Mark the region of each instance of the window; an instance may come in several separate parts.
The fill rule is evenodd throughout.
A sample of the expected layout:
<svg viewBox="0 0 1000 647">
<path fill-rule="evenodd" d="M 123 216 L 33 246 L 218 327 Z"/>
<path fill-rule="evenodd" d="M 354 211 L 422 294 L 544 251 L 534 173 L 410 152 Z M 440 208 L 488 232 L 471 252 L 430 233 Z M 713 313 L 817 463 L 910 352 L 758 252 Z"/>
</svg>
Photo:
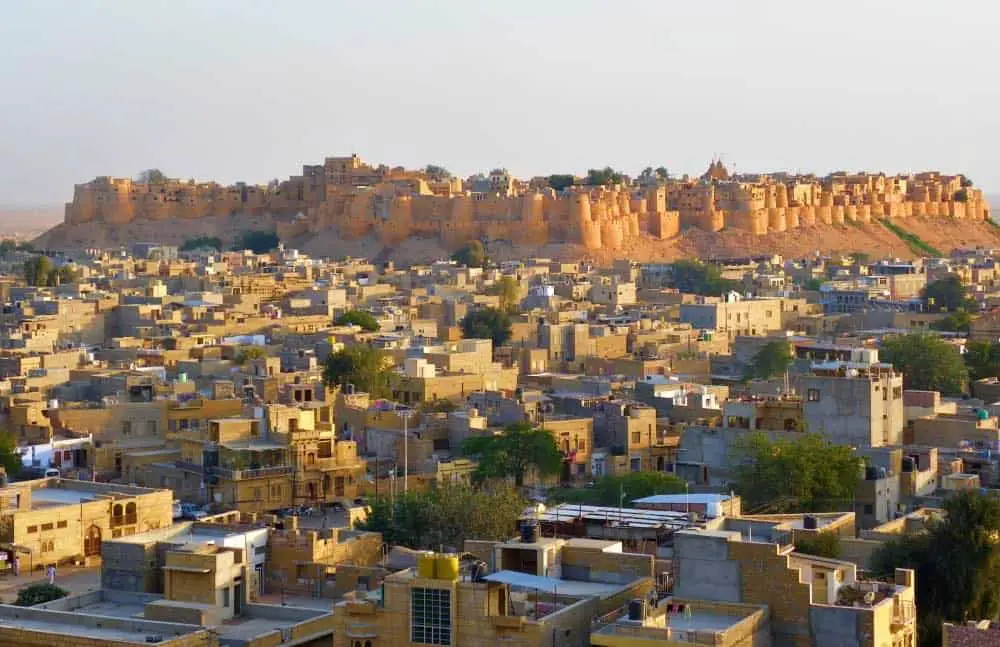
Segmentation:
<svg viewBox="0 0 1000 647">
<path fill-rule="evenodd" d="M 157 434 L 157 421 L 153 420 L 146 421 L 146 434 L 151 436 Z"/>
<path fill-rule="evenodd" d="M 451 645 L 451 637 L 450 590 L 421 588 L 413 588 L 411 596 L 411 642 L 419 644 L 440 645 Z"/>
<path fill-rule="evenodd" d="M 132 426 L 131 421 L 126 420 L 122 422 L 122 434 L 126 436 L 131 435 L 132 431 Z"/>
<path fill-rule="evenodd" d="M 26 531 L 28 532 L 26 533 L 34 533 L 38 532 L 38 528 L 37 525 L 32 525 L 27 527 Z"/>
<path fill-rule="evenodd" d="M 816 402 L 820 401 L 820 389 L 808 389 L 807 394 L 807 401 L 812 402 Z"/>
<path fill-rule="evenodd" d="M 633 432 L 632 435 L 632 442 L 633 444 L 637 444 L 641 442 L 641 433 L 639 432 Z"/>
<path fill-rule="evenodd" d="M 870 504 L 864 504 L 863 507 L 863 514 L 869 514 L 867 515 L 873 514 L 873 506 Z"/>
<path fill-rule="evenodd" d="M 57 528 L 66 528 L 67 526 L 67 521 L 61 521 L 57 522 Z"/>
<path fill-rule="evenodd" d="M 228 587 L 222 589 L 222 607 L 230 607 L 230 591 Z"/>
<path fill-rule="evenodd" d="M 51 523 L 43 523 L 45 524 L 41 524 L 41 530 L 44 531 L 48 531 L 53 529 L 55 524 Z"/>
</svg>

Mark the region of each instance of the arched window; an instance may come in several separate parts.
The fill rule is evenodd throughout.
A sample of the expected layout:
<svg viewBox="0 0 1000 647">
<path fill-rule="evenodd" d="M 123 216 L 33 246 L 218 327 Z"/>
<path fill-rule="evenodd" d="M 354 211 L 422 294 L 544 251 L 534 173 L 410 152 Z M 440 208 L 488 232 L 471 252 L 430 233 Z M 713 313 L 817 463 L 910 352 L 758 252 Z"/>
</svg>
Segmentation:
<svg viewBox="0 0 1000 647">
<path fill-rule="evenodd" d="M 137 523 L 137 507 L 135 502 L 128 502 L 125 507 L 125 524 L 133 524 Z"/>
<path fill-rule="evenodd" d="M 111 524 L 114 528 L 114 526 L 122 525 L 124 522 L 124 515 L 123 506 L 120 504 L 114 504 L 112 511 L 112 517 Z"/>
</svg>

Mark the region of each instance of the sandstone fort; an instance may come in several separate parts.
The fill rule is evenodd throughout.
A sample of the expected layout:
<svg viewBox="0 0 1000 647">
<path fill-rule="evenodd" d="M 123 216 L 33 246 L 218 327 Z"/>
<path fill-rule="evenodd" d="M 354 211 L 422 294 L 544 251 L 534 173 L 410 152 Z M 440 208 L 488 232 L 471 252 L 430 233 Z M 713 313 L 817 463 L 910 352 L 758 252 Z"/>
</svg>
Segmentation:
<svg viewBox="0 0 1000 647">
<path fill-rule="evenodd" d="M 269 213 L 279 215 L 278 233 L 283 238 L 331 229 L 347 240 L 374 234 L 382 244 L 393 245 L 410 236 L 432 237 L 451 247 L 473 239 L 508 240 L 516 244 L 575 243 L 590 249 L 618 249 L 639 236 L 669 240 L 688 227 L 707 231 L 740 230 L 759 235 L 815 225 L 936 217 L 981 221 L 990 218 L 990 208 L 982 193 L 965 176 L 928 172 L 906 175 L 832 173 L 824 177 L 783 173 L 732 175 L 719 160 L 712 163 L 702 176 L 675 178 L 646 171 L 635 180 L 617 177 L 596 186 L 579 177 L 570 185 L 553 187 L 548 177 L 518 180 L 502 168 L 463 180 L 434 167 L 421 170 L 369 165 L 355 155 L 327 158 L 322 165 L 304 165 L 301 175 L 265 186 L 240 183 L 231 186 L 170 179 L 145 183 L 126 178 L 101 177 L 75 187 L 73 201 L 66 206 L 67 225 L 95 222 L 116 226 L 139 220 L 199 219 Z"/>
</svg>

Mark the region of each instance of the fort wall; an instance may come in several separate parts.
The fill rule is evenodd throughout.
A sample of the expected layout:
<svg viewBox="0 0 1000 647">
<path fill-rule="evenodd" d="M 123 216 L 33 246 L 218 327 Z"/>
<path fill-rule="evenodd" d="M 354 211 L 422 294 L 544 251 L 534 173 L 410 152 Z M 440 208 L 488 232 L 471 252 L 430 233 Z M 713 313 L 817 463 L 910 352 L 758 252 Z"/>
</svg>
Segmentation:
<svg viewBox="0 0 1000 647">
<path fill-rule="evenodd" d="M 577 243 L 589 249 L 621 249 L 636 237 L 672 238 L 688 227 L 709 231 L 736 229 L 759 235 L 821 224 L 842 225 L 878 220 L 935 217 L 978 220 L 990 218 L 990 208 L 981 191 L 968 185 L 960 175 L 948 176 L 933 172 L 904 176 L 834 174 L 823 178 L 783 175 L 730 177 L 717 162 L 700 180 L 670 180 L 651 185 L 573 186 L 561 191 L 511 181 L 500 187 L 492 174 L 490 191 L 473 191 L 457 179 L 434 180 L 417 171 L 368 166 L 355 157 L 326 159 L 324 165 L 303 167 L 303 174 L 265 186 L 238 184 L 232 186 L 176 180 L 148 183 L 105 176 L 75 187 L 73 201 L 66 205 L 67 224 L 93 222 L 120 225 L 137 220 L 195 219 L 267 213 L 289 216 L 280 233 L 290 235 L 334 229 L 346 240 L 374 234 L 384 245 L 394 245 L 411 236 L 433 237 L 452 247 L 476 238 L 511 240 L 514 244 Z"/>
</svg>

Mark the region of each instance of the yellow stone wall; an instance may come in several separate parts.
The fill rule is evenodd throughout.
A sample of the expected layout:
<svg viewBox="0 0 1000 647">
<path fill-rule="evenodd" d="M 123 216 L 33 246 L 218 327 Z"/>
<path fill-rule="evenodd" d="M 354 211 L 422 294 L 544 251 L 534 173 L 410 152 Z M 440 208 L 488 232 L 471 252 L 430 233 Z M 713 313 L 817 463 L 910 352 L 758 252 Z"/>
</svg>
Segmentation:
<svg viewBox="0 0 1000 647">
<path fill-rule="evenodd" d="M 280 226 L 285 237 L 332 228 L 348 239 L 372 234 L 389 246 L 413 235 L 436 237 L 447 246 L 458 246 L 474 238 L 504 239 L 523 244 L 554 242 L 577 243 L 589 249 L 620 249 L 643 232 L 660 239 L 676 236 L 681 229 L 692 227 L 712 231 L 733 227 L 759 235 L 818 224 L 864 223 L 880 218 L 943 217 L 983 220 L 989 217 L 990 207 L 979 189 L 961 186 L 962 176 L 945 176 L 929 172 L 913 176 L 839 175 L 817 180 L 806 175 L 778 181 L 763 175 L 754 181 L 728 181 L 724 168 L 717 168 L 712 181 L 672 181 L 661 187 L 576 187 L 558 194 L 550 189 L 532 189 L 524 194 L 487 196 L 460 192 L 457 182 L 433 181 L 434 189 L 419 172 L 370 166 L 354 158 L 328 158 L 323 166 L 306 166 L 302 173 L 273 188 L 242 184 L 231 186 L 172 180 L 151 184 L 103 176 L 75 187 L 73 201 L 66 205 L 66 223 L 75 224 L 96 221 L 116 226 L 138 220 L 193 219 L 239 214 L 281 213 L 306 216 Z"/>
</svg>

